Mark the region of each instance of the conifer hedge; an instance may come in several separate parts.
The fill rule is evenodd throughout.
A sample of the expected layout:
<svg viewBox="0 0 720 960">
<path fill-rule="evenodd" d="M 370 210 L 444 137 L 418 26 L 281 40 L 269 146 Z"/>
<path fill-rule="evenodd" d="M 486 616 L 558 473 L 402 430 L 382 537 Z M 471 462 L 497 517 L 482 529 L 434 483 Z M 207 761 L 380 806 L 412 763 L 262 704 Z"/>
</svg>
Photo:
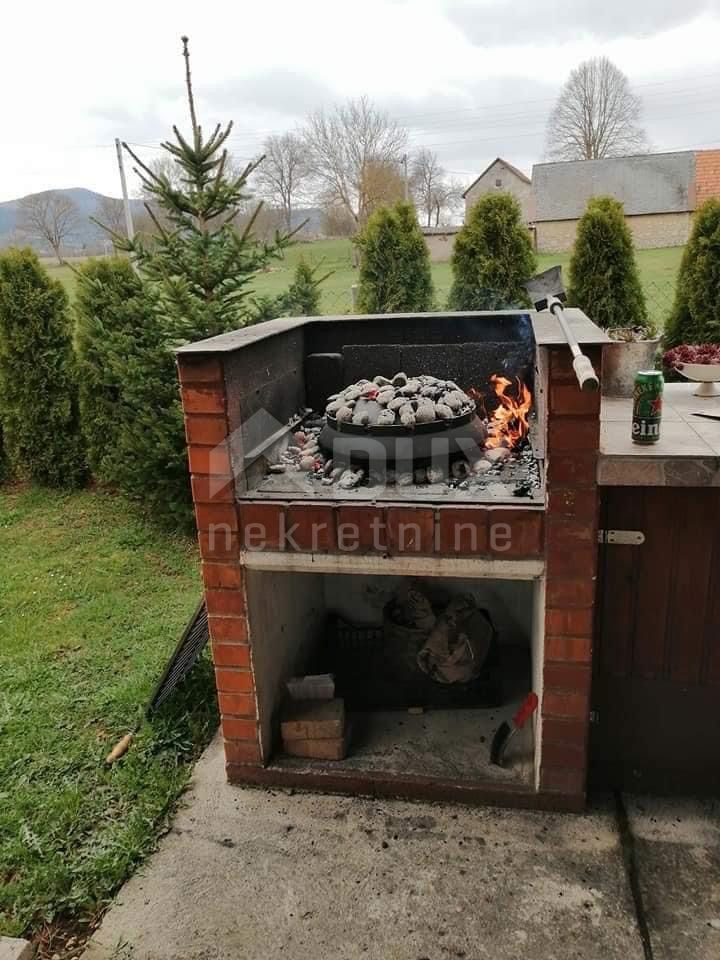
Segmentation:
<svg viewBox="0 0 720 960">
<path fill-rule="evenodd" d="M 594 323 L 609 331 L 629 331 L 646 338 L 653 336 L 654 328 L 648 317 L 644 295 L 635 258 L 633 239 L 626 222 L 622 204 L 611 197 L 595 197 L 589 201 L 585 212 L 579 222 L 569 269 L 568 303 L 583 310 Z"/>
<path fill-rule="evenodd" d="M 509 193 L 494 193 L 483 195 L 471 209 L 464 225 L 457 235 L 451 260 L 453 279 L 448 302 L 451 310 L 493 310 L 530 305 L 523 283 L 535 273 L 536 261 L 530 234 L 522 219 L 521 209 L 516 199 Z"/>
<path fill-rule="evenodd" d="M 0 256 L 0 419 L 4 449 L 12 472 L 21 478 L 52 486 L 74 486 L 83 482 L 87 473 L 80 435 L 76 372 L 71 336 L 67 297 L 60 283 L 50 278 L 31 249 L 11 249 Z"/>
<path fill-rule="evenodd" d="M 125 451 L 121 450 L 121 439 L 128 412 L 125 396 L 130 371 L 145 343 L 155 321 L 148 296 L 127 258 L 115 257 L 88 260 L 77 271 L 77 287 L 74 305 L 75 321 L 75 347 L 78 364 L 81 423 L 89 465 L 95 478 L 106 484 L 117 485 Z"/>
<path fill-rule="evenodd" d="M 393 207 L 381 207 L 374 212 L 356 240 L 360 253 L 358 308 L 362 313 L 427 312 L 433 308 L 434 294 L 428 249 L 417 219 L 415 209 L 410 203 L 400 202 Z"/>
<path fill-rule="evenodd" d="M 667 348 L 683 344 L 720 343 L 720 200 L 713 198 L 704 202 L 695 214 L 693 229 L 681 262 L 673 305 L 665 330 L 664 341 Z"/>
</svg>

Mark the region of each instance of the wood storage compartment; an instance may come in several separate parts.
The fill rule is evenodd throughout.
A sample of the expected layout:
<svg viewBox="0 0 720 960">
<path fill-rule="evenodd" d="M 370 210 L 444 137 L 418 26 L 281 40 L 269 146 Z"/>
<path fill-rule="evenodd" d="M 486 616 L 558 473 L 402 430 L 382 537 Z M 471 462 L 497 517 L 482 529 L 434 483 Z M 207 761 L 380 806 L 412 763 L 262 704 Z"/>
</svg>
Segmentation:
<svg viewBox="0 0 720 960">
<path fill-rule="evenodd" d="M 371 793 L 378 788 L 402 794 L 422 785 L 451 789 L 490 787 L 501 792 L 535 792 L 538 726 L 535 719 L 513 740 L 503 767 L 488 762 L 493 734 L 503 720 L 509 720 L 527 694 L 542 682 L 542 580 L 501 580 L 466 577 L 404 577 L 398 574 L 298 572 L 246 569 L 246 596 L 262 749 L 267 775 L 282 781 L 344 789 L 362 783 L 362 792 Z M 279 732 L 287 681 L 293 676 L 332 671 L 336 677 L 335 695 L 343 700 L 349 720 L 348 755 L 342 760 L 304 759 L 284 753 Z M 452 633 L 450 666 L 438 673 L 438 658 L 428 667 L 428 634 L 433 632 L 396 623 L 391 619 L 398 601 L 409 593 L 429 600 L 440 636 L 454 618 L 467 633 Z M 417 663 L 424 651 L 427 674 Z M 473 648 L 462 649 L 471 634 Z"/>
</svg>

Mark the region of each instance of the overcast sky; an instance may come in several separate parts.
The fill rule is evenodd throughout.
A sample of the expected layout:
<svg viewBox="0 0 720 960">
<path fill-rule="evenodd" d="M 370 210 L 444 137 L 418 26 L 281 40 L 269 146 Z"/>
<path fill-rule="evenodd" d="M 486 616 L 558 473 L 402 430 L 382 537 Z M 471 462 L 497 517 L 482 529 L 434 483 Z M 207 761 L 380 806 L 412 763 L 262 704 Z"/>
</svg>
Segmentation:
<svg viewBox="0 0 720 960">
<path fill-rule="evenodd" d="M 117 6 L 83 0 L 67 4 L 41 2 L 8 4 L 4 14 L 0 68 L 1 114 L 0 201 L 43 189 L 82 186 L 117 196 L 119 190 L 113 143 L 115 135 L 138 144 L 145 159 L 158 155 L 157 146 L 175 121 L 187 127 L 179 35 L 190 35 L 195 87 L 203 124 L 234 120 L 233 151 L 243 159 L 259 153 L 264 135 L 294 128 L 308 111 L 365 93 L 409 128 L 412 147 L 431 146 L 449 171 L 467 183 L 498 154 L 527 171 L 543 158 L 546 116 L 568 71 L 584 58 L 605 53 L 626 73 L 644 105 L 644 123 L 654 150 L 720 146 L 720 0 L 513 0 L 363 0 L 274 0 L 209 4 L 126 0 Z"/>
</svg>

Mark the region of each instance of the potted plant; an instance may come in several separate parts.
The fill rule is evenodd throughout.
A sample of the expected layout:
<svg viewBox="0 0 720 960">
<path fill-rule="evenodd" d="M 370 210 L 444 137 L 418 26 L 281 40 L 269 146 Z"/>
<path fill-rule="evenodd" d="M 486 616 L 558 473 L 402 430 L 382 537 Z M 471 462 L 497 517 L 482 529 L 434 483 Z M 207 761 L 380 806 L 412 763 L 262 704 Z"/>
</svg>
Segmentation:
<svg viewBox="0 0 720 960">
<path fill-rule="evenodd" d="M 610 197 L 591 198 L 579 223 L 570 268 L 568 302 L 580 308 L 597 324 L 605 330 L 614 342 L 603 348 L 603 393 L 616 396 L 631 396 L 636 372 L 654 368 L 659 342 L 654 325 L 649 318 L 635 258 L 633 241 L 625 220 L 622 204 Z"/>
</svg>

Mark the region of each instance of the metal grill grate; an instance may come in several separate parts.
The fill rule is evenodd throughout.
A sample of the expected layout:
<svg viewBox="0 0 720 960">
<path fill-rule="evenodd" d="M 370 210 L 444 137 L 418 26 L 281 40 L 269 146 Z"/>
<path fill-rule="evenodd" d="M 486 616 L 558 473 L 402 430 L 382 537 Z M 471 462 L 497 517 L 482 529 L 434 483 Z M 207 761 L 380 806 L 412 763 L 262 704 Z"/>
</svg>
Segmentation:
<svg viewBox="0 0 720 960">
<path fill-rule="evenodd" d="M 199 605 L 185 629 L 162 676 L 156 686 L 145 711 L 147 717 L 167 699 L 192 669 L 207 644 L 209 637 L 208 618 L 204 600 Z"/>
</svg>

